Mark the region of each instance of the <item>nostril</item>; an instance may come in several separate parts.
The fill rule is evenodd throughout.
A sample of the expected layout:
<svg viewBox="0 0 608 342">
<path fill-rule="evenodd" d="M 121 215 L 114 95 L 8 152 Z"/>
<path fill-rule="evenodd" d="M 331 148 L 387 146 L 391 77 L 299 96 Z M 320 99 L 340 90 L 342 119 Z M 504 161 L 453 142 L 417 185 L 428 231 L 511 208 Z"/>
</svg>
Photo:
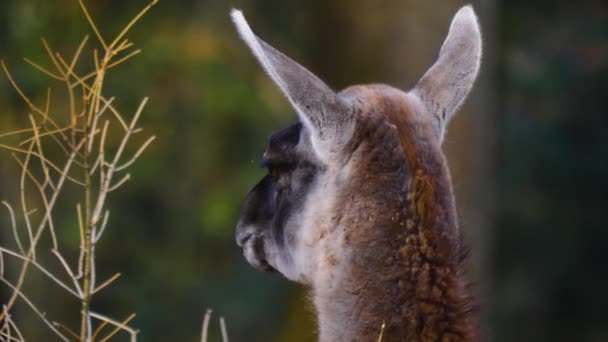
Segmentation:
<svg viewBox="0 0 608 342">
<path fill-rule="evenodd" d="M 251 238 L 253 234 L 250 232 L 245 231 L 243 232 L 238 232 L 236 237 L 236 241 L 238 246 L 241 247 Z"/>
</svg>

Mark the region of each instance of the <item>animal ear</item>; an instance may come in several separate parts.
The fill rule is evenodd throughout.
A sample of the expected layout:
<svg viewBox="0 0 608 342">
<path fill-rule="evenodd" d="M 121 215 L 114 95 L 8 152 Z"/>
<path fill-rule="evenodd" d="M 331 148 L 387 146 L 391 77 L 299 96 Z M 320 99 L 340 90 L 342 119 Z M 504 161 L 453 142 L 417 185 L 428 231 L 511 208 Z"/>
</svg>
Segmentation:
<svg viewBox="0 0 608 342">
<path fill-rule="evenodd" d="M 452 21 L 449 32 L 440 50 L 438 59 L 419 81 L 413 92 L 419 98 L 426 108 L 427 114 L 432 116 L 431 119 L 440 143 L 442 142 L 447 124 L 464 101 L 472 87 L 478 73 L 482 51 L 482 41 L 478 21 L 473 9 L 470 5 L 462 8 L 457 12 Z"/>
<path fill-rule="evenodd" d="M 343 99 L 339 98 L 330 88 L 312 73 L 256 36 L 250 28 L 241 11 L 232 9 L 231 16 L 242 39 L 246 43 L 267 73 L 285 95 L 298 114 L 301 121 L 311 132 L 311 138 L 314 149 L 322 160 L 327 161 L 332 153 L 338 151 L 348 139 L 352 133 L 353 120 L 351 112 Z"/>
</svg>

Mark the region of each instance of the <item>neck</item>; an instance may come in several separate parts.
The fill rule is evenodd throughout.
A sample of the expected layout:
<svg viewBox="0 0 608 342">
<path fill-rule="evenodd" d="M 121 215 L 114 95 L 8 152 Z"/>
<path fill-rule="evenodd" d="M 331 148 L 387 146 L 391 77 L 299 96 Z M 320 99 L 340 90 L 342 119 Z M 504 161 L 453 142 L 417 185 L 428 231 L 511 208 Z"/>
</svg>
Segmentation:
<svg viewBox="0 0 608 342">
<path fill-rule="evenodd" d="M 441 167 L 433 173 L 422 168 L 418 168 L 413 178 L 406 180 L 406 190 L 399 186 L 404 180 L 398 177 L 400 183 L 386 184 L 370 184 L 369 188 L 384 189 L 402 189 L 380 193 L 372 191 L 374 197 L 343 204 L 357 210 L 347 210 L 352 214 L 341 217 L 334 231 L 343 235 L 339 238 L 348 249 L 341 261 L 327 255 L 328 263 L 336 264 L 335 271 L 323 276 L 313 285 L 314 301 L 318 314 L 321 341 L 377 341 L 382 334 L 382 341 L 470 341 L 477 340 L 477 331 L 471 298 L 466 293 L 466 284 L 461 269 L 461 254 L 452 193 L 446 168 Z M 358 193 L 366 192 L 359 187 Z"/>
</svg>

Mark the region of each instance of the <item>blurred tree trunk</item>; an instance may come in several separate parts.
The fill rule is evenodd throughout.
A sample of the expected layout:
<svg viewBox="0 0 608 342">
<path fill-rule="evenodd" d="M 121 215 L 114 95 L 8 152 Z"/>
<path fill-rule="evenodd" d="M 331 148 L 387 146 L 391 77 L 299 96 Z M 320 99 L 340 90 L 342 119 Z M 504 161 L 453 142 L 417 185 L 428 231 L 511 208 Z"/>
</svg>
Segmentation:
<svg viewBox="0 0 608 342">
<path fill-rule="evenodd" d="M 495 340 L 493 322 L 494 304 L 490 295 L 493 284 L 492 274 L 493 238 L 496 227 L 497 175 L 498 156 L 499 152 L 498 143 L 499 132 L 498 119 L 500 100 L 498 93 L 498 18 L 499 0 L 475 0 L 474 5 L 478 11 L 484 42 L 484 54 L 482 60 L 482 69 L 470 102 L 472 122 L 465 130 L 474 133 L 468 135 L 471 148 L 472 161 L 469 165 L 470 173 L 461 174 L 468 182 L 467 189 L 471 197 L 470 205 L 463 214 L 468 215 L 470 227 L 464 227 L 469 230 L 473 250 L 472 254 L 475 272 L 478 280 L 477 288 L 481 307 L 481 322 L 486 342 Z"/>
</svg>

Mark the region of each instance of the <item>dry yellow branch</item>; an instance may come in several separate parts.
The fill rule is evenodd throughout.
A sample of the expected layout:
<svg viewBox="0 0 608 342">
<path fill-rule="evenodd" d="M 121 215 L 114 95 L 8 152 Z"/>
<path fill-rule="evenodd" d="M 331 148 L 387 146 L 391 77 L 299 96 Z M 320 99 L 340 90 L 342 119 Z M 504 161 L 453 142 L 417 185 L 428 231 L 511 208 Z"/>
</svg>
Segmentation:
<svg viewBox="0 0 608 342">
<path fill-rule="evenodd" d="M 105 207 L 108 194 L 122 186 L 131 176 L 127 173 L 120 180 L 113 182 L 118 177 L 116 173 L 131 166 L 156 137 L 150 137 L 137 149 L 131 158 L 125 161 L 121 160 L 131 136 L 142 130 L 135 127 L 148 99 L 143 100 L 128 124 L 123 116 L 113 105 L 113 98 L 106 99 L 102 93 L 106 72 L 139 54 L 142 50 L 128 51 L 133 45 L 126 37 L 128 32 L 158 0 L 152 0 L 132 19 L 108 45 L 82 0 L 78 3 L 103 48 L 101 58 L 97 50 L 93 50 L 94 71 L 81 76 L 75 71 L 90 36 L 84 36 L 70 60 L 53 50 L 43 37 L 42 43 L 55 69 L 50 68 L 26 58 L 25 61 L 43 74 L 66 85 L 69 104 L 69 127 L 60 127 L 51 117 L 51 89 L 47 88 L 44 110 L 37 106 L 17 84 L 5 64 L 1 61 L 1 66 L 13 87 L 31 111 L 29 118 L 31 128 L 5 133 L 0 138 L 26 134 L 16 146 L 0 143 L 0 149 L 7 149 L 21 167 L 20 195 L 22 212 L 29 238 L 29 248 L 24 247 L 19 236 L 14 212 L 8 203 L 2 202 L 9 210 L 13 230 L 19 253 L 0 247 L 0 268 L 4 268 L 4 255 L 11 255 L 23 261 L 15 284 L 8 281 L 0 270 L 0 280 L 13 291 L 0 316 L 0 322 L 4 321 L 4 327 L 0 326 L 0 339 L 22 340 L 11 335 L 9 313 L 18 298 L 23 299 L 55 334 L 66 342 L 71 337 L 82 342 L 95 340 L 106 325 L 114 325 L 115 329 L 100 340 L 107 341 L 120 331 L 127 331 L 134 342 L 137 331 L 127 325 L 135 314 L 120 322 L 89 310 L 89 304 L 95 294 L 107 287 L 119 278 L 119 272 L 96 287 L 95 247 L 108 224 L 109 212 Z M 29 265 L 38 269 L 69 293 L 81 300 L 81 330 L 77 332 L 63 324 L 49 321 L 21 291 Z M 67 180 L 84 187 L 84 206 L 77 205 L 80 250 L 76 275 L 60 251 L 52 213 Z M 36 247 L 47 226 L 53 243 L 52 251 L 72 282 L 72 287 L 66 284 L 36 261 Z M 97 128 L 98 120 L 107 109 L 113 113 L 110 119 L 119 123 L 124 131 L 116 150 L 110 152 L 106 151 L 106 143 L 111 122 L 106 119 L 102 129 Z M 29 207 L 26 185 L 30 192 L 32 183 L 38 191 L 40 199 L 44 206 L 42 215 L 32 215 L 36 210 Z M 47 137 L 51 138 L 65 153 L 63 161 L 45 156 Z M 96 171 L 100 174 L 99 192 L 94 203 L 91 195 L 95 186 L 90 179 Z M 80 166 L 84 180 L 80 180 L 73 176 L 72 166 Z M 93 333 L 91 322 L 92 317 L 102 322 Z M 75 90 L 79 85 L 82 102 L 76 104 Z M 33 168 L 32 158 L 37 158 L 41 168 Z"/>
<path fill-rule="evenodd" d="M 105 49 L 107 49 L 107 46 L 103 38 L 94 22 L 87 9 L 82 0 L 79 0 L 79 3 L 89 23 L 96 35 L 98 39 L 104 48 Z"/>
<path fill-rule="evenodd" d="M 43 73 L 57 80 L 62 81 L 63 81 L 63 78 L 53 73 L 47 69 L 34 62 L 27 58 L 24 58 L 25 63 L 26 62 Z"/>
<path fill-rule="evenodd" d="M 149 4 L 136 15 L 126 26 L 114 40 L 110 46 L 110 49 L 116 45 L 132 27 L 137 21 L 157 3 L 158 3 L 158 0 L 152 0 Z"/>
</svg>

